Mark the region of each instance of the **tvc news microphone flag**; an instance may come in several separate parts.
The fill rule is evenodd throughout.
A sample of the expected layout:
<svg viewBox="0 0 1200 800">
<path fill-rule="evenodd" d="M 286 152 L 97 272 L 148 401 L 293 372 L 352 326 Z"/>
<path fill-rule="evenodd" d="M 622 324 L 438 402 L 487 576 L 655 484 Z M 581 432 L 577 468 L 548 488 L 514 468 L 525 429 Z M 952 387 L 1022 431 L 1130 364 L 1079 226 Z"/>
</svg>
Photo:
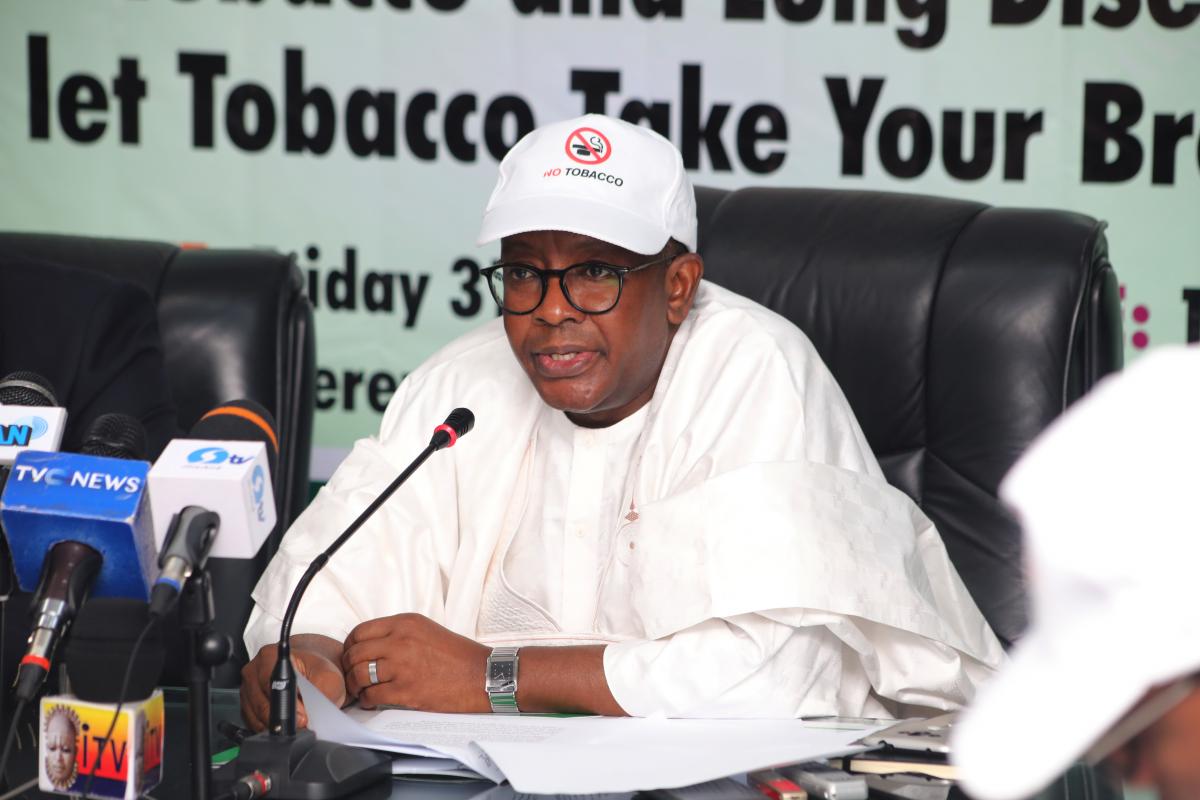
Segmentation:
<svg viewBox="0 0 1200 800">
<path fill-rule="evenodd" d="M 149 464 L 143 461 L 79 454 L 23 451 L 16 457 L 0 503 L 0 514 L 7 537 L 20 589 L 32 592 L 37 586 L 44 558 L 54 544 L 70 540 L 89 545 L 103 555 L 103 562 L 90 594 L 94 597 L 125 597 L 148 600 L 151 581 L 156 573 L 156 551 L 148 503 L 144 502 Z"/>
</svg>

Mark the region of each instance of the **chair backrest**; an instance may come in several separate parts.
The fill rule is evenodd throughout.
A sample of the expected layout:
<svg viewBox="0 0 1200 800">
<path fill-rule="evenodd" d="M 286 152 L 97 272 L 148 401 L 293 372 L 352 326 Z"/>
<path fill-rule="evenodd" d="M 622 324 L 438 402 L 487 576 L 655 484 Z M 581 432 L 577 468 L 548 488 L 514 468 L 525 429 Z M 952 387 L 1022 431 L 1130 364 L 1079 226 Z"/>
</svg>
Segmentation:
<svg viewBox="0 0 1200 800">
<path fill-rule="evenodd" d="M 755 188 L 731 192 L 699 188 L 700 246 L 708 279 L 755 300 L 790 319 L 809 336 L 845 392 L 889 481 L 912 497 L 938 526 L 951 558 L 987 619 L 1006 646 L 1019 636 L 1027 621 L 1017 522 L 996 498 L 998 483 L 1038 432 L 1100 378 L 1123 364 L 1119 291 L 1100 221 L 1064 211 L 996 208 L 975 202 L 902 194 L 839 190 Z"/>
<path fill-rule="evenodd" d="M 287 527 L 307 504 L 314 407 L 315 351 L 312 310 L 301 274 L 292 256 L 269 250 L 183 249 L 170 243 L 23 233 L 0 233 L 0 251 L 77 267 L 97 270 L 142 286 L 155 300 L 169 386 L 178 411 L 180 431 L 187 432 L 203 413 L 224 402 L 241 398 L 256 400 L 275 415 L 281 451 L 273 481 L 280 523 L 254 560 L 211 559 L 218 629 L 232 635 L 241 657 L 241 632 L 252 606 L 249 593 Z M 237 685 L 237 661 L 217 672 L 216 685 Z"/>
</svg>

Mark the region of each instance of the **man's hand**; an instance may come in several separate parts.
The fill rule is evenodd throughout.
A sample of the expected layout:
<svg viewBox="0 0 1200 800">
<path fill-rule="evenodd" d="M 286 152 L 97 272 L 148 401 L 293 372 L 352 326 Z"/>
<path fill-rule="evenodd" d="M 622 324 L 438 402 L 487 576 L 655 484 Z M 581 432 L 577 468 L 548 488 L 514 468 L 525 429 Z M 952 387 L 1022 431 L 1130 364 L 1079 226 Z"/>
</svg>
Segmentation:
<svg viewBox="0 0 1200 800">
<path fill-rule="evenodd" d="M 292 636 L 291 660 L 297 672 L 303 675 L 339 708 L 346 703 L 347 687 L 339 662 L 342 646 L 335 640 L 315 635 Z M 241 710 L 243 719 L 253 731 L 263 731 L 266 727 L 270 717 L 269 686 L 272 672 L 276 663 L 277 645 L 267 645 L 242 669 Z M 297 701 L 297 727 L 307 727 L 307 712 L 301 699 Z"/>
<path fill-rule="evenodd" d="M 1136 786 L 1154 786 L 1161 800 L 1183 800 L 1200 797 L 1200 690 L 1195 690 L 1169 712 L 1110 757 L 1109 761 L 1127 782 Z"/>
<path fill-rule="evenodd" d="M 422 615 L 409 613 L 376 619 L 357 625 L 346 639 L 341 659 L 346 691 L 366 709 L 389 704 L 423 711 L 487 713 L 491 709 L 484 687 L 486 664 L 491 648 L 452 632 Z M 371 682 L 368 663 L 376 662 L 377 684 Z"/>
</svg>

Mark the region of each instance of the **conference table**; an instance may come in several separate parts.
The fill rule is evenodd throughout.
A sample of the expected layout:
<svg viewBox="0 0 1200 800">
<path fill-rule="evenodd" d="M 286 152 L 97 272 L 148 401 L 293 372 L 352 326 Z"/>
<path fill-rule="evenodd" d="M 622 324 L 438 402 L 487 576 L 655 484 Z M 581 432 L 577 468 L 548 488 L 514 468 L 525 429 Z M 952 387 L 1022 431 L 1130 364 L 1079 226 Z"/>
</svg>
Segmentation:
<svg viewBox="0 0 1200 800">
<path fill-rule="evenodd" d="M 166 732 L 162 782 L 145 795 L 155 800 L 185 800 L 190 797 L 188 706 L 186 690 L 168 686 L 165 690 Z M 352 795 L 348 800 L 384 800 L 389 797 L 413 800 L 510 800 L 516 795 L 505 786 L 498 789 L 491 782 L 478 780 L 400 777 Z M 1119 800 L 1125 796 L 1121 787 L 1112 783 L 1102 771 L 1078 764 L 1040 795 L 1036 800 Z M 214 755 L 234 745 L 215 729 L 221 720 L 241 724 L 238 691 L 230 689 L 212 689 L 211 694 L 212 735 L 210 742 Z M 58 797 L 31 789 L 20 796 L 29 800 Z M 35 760 L 27 757 L 20 760 L 28 766 L 22 772 L 31 776 Z M 954 788 L 946 800 L 969 797 Z M 602 795 L 607 800 L 614 800 L 622 795 Z M 221 793 L 214 788 L 214 798 Z"/>
<path fill-rule="evenodd" d="M 487 797 L 479 800 L 510 800 L 516 795 L 505 786 L 498 791 L 492 782 L 404 777 L 354 795 L 353 800 L 381 800 L 385 798 L 405 798 L 409 800 L 470 800 L 486 793 Z M 186 695 L 182 690 L 170 689 L 167 696 L 168 751 L 165 757 L 164 782 L 151 795 L 158 800 L 171 800 L 188 797 L 189 786 L 187 756 Z M 1038 796 L 1037 800 L 1120 800 L 1123 796 L 1122 788 L 1113 785 L 1102 771 L 1078 765 Z M 212 711 L 214 728 L 219 719 L 240 723 L 240 708 L 237 690 L 213 689 L 212 694 Z M 231 743 L 218 734 L 214 735 L 214 749 L 228 747 Z M 966 794 L 954 788 L 946 800 L 969 799 Z M 608 800 L 614 800 L 622 795 L 598 795 Z"/>
</svg>

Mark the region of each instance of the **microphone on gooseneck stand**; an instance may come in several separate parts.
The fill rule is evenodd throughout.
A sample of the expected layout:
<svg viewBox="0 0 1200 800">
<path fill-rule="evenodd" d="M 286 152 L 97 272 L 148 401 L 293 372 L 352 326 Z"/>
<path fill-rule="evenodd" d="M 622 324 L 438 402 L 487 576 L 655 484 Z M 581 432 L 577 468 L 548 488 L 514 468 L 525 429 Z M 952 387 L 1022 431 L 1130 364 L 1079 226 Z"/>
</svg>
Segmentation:
<svg viewBox="0 0 1200 800">
<path fill-rule="evenodd" d="M 390 757 L 373 751 L 320 741 L 311 730 L 296 731 L 297 690 L 295 670 L 290 658 L 290 631 L 304 592 L 316 575 L 341 547 L 434 452 L 452 446 L 474 426 L 474 415 L 467 408 L 456 408 L 435 431 L 429 444 L 413 461 L 359 516 L 327 549 L 315 558 L 297 584 L 283 617 L 275 667 L 270 682 L 270 717 L 267 732 L 250 737 L 242 742 L 238 758 L 223 777 L 237 779 L 240 786 L 250 786 L 251 779 L 266 790 L 250 796 L 265 794 L 284 800 L 310 800 L 344 797 L 390 775 Z"/>
</svg>

